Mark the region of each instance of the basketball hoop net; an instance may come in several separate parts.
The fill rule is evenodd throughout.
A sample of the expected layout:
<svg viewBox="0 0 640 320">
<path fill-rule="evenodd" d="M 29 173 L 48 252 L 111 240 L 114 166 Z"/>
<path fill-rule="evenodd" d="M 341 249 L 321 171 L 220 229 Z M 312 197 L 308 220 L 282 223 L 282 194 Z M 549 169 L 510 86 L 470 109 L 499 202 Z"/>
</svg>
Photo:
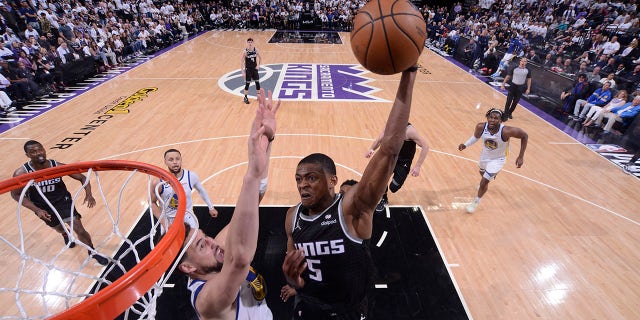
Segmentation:
<svg viewBox="0 0 640 320">
<path fill-rule="evenodd" d="M 147 210 L 136 220 L 142 208 L 148 207 L 154 187 L 152 181 L 155 176 L 169 183 L 180 199 L 185 199 L 184 191 L 178 180 L 168 172 L 155 166 L 133 161 L 110 160 L 76 163 L 44 169 L 22 175 L 0 182 L 0 195 L 5 204 L 15 203 L 10 197 L 10 190 L 20 190 L 20 198 L 14 212 L 6 205 L 0 211 L 10 232 L 0 234 L 0 253 L 9 266 L 5 270 L 7 276 L 0 280 L 0 294 L 6 303 L 13 294 L 16 306 L 5 305 L 0 313 L 0 319 L 112 319 L 121 316 L 127 319 L 153 319 L 155 315 L 155 303 L 165 283 L 175 268 L 177 258 L 181 256 L 185 233 L 183 223 L 173 223 L 164 235 L 160 238 L 160 222 Z M 45 196 L 37 182 L 58 178 L 77 173 L 87 173 L 86 183 L 91 180 L 97 206 L 90 210 L 81 208 L 84 185 L 72 193 L 72 211 L 74 207 L 85 213 L 85 220 L 91 221 L 91 227 L 86 230 L 91 234 L 95 249 L 81 242 L 73 231 L 73 219 L 69 222 L 70 226 L 63 223 L 64 233 L 81 248 L 109 257 L 109 263 L 103 267 L 95 264 L 85 250 L 72 249 L 61 242 L 43 243 L 42 238 L 58 233 L 48 228 L 35 218 L 30 210 L 21 205 L 28 188 L 34 186 L 55 214 L 52 219 L 67 215 L 56 210 Z M 184 201 L 179 201 L 175 221 L 183 222 L 186 208 Z M 113 190 L 113 185 L 118 185 L 119 190 Z"/>
</svg>

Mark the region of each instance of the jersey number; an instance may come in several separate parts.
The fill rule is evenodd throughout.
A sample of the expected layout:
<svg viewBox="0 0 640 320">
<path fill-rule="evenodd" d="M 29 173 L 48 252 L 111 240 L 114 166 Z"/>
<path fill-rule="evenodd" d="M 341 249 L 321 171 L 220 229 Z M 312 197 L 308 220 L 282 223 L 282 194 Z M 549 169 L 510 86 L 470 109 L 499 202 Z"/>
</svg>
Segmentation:
<svg viewBox="0 0 640 320">
<path fill-rule="evenodd" d="M 51 184 L 53 185 L 46 185 L 41 187 L 42 192 L 44 193 L 53 192 L 55 189 L 55 185 Z"/>
<path fill-rule="evenodd" d="M 306 259 L 307 263 L 307 268 L 310 272 L 309 277 L 311 279 L 320 282 L 322 281 L 322 273 L 319 267 L 320 265 L 320 260 L 316 259 Z"/>
</svg>

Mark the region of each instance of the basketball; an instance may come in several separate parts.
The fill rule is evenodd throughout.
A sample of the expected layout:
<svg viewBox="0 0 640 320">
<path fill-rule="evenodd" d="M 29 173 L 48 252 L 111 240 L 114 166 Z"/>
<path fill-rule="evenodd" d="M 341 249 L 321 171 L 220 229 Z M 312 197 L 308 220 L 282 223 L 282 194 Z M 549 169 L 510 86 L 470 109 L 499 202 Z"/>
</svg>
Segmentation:
<svg viewBox="0 0 640 320">
<path fill-rule="evenodd" d="M 426 38 L 426 24 L 420 11 L 408 0 L 372 0 L 360 9 L 354 19 L 353 28 L 351 32 L 351 45 L 353 53 L 362 66 L 373 73 L 388 75 L 402 72 L 416 63 L 423 49 Z"/>
</svg>

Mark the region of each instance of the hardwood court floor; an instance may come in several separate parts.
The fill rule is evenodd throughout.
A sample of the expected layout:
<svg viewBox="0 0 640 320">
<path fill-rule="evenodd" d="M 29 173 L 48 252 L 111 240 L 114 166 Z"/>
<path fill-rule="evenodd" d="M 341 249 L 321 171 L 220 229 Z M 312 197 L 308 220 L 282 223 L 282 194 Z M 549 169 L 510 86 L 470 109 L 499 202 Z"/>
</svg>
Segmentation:
<svg viewBox="0 0 640 320">
<path fill-rule="evenodd" d="M 505 96 L 431 52 L 425 51 L 419 59 L 426 71 L 419 74 L 414 93 L 411 121 L 432 147 L 419 177 L 409 177 L 403 189 L 389 197 L 392 205 L 421 205 L 471 314 L 474 319 L 635 319 L 640 306 L 640 274 L 635 270 L 640 263 L 640 201 L 637 196 L 640 182 L 580 143 L 521 107 L 507 124 L 520 127 L 529 133 L 529 144 L 522 169 L 515 168 L 513 155 L 486 195 L 476 213 L 469 215 L 462 210 L 473 198 L 479 179 L 476 162 L 481 149 L 477 144 L 460 153 L 456 147 L 472 134 L 475 123 L 483 121 L 487 108 L 503 106 Z M 72 100 L 0 135 L 5 179 L 26 160 L 21 147 L 27 139 L 37 139 L 49 148 L 63 142 L 71 145 L 64 149 L 48 149 L 48 157 L 65 162 L 102 159 L 129 159 L 161 165 L 164 150 L 173 146 L 183 152 L 183 166 L 198 173 L 215 204 L 235 204 L 246 162 L 246 137 L 256 104 L 244 105 L 235 83 L 246 38 L 252 37 L 261 53 L 266 72 L 263 86 L 282 90 L 300 85 L 291 73 L 288 79 L 272 80 L 284 64 L 312 64 L 337 65 L 357 63 L 350 50 L 348 34 L 341 34 L 344 44 L 268 44 L 272 31 L 256 32 L 212 31 L 174 48 Z M 312 152 L 325 152 L 337 161 L 339 179 L 358 178 L 367 164 L 364 154 L 384 125 L 400 77 L 366 74 L 375 90 L 368 95 L 390 102 L 284 100 L 278 116 L 278 133 L 273 147 L 268 192 L 262 205 L 292 205 L 298 201 L 293 176 L 298 159 Z M 77 134 L 113 106 L 145 88 L 157 88 L 91 130 L 90 134 Z M 81 210 L 94 239 L 107 236 L 109 230 L 99 218 L 100 208 Z M 32 217 L 26 228 L 32 228 L 30 235 L 42 241 L 59 242 L 59 236 Z M 344 79 L 342 86 L 361 83 L 337 71 L 335 79 Z M 140 212 L 142 199 L 131 202 L 129 212 Z M 2 234 L 14 232 L 15 225 L 0 226 Z M 519 141 L 512 141 L 512 154 L 519 151 Z M 14 204 L 7 194 L 2 196 L 3 203 Z M 107 189 L 116 189 L 120 185 L 108 185 Z M 138 217 L 132 214 L 130 224 Z"/>
</svg>

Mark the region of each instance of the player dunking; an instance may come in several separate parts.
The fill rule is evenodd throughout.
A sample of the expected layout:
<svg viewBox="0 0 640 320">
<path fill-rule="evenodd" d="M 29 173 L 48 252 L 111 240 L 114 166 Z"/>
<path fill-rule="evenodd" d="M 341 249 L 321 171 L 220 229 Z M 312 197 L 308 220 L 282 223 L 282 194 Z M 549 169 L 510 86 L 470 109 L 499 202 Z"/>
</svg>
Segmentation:
<svg viewBox="0 0 640 320">
<path fill-rule="evenodd" d="M 478 140 L 482 138 L 483 146 L 479 164 L 481 179 L 477 194 L 474 200 L 466 209 L 467 213 L 472 213 L 476 210 L 481 198 L 487 191 L 489 182 L 494 179 L 505 164 L 508 152 L 510 138 L 517 138 L 521 140 L 520 152 L 516 160 L 516 165 L 518 169 L 522 166 L 524 154 L 527 146 L 528 136 L 526 132 L 519 128 L 502 125 L 503 113 L 500 109 L 491 108 L 486 114 L 487 122 L 479 123 L 476 125 L 474 133 L 465 143 L 459 145 L 458 148 L 461 151 L 473 144 Z"/>
<path fill-rule="evenodd" d="M 334 189 L 338 183 L 335 162 L 325 154 L 315 153 L 303 158 L 298 164 L 295 174 L 296 185 L 301 199 L 300 203 L 288 210 L 285 222 L 285 231 L 288 237 L 287 252 L 282 268 L 288 284 L 295 288 L 300 299 L 294 312 L 294 319 L 350 319 L 360 320 L 366 317 L 366 296 L 371 284 L 373 273 L 372 259 L 366 240 L 371 237 L 374 210 L 384 192 L 403 142 L 409 117 L 417 65 L 403 72 L 392 108 L 387 121 L 381 145 L 367 166 L 359 182 L 343 195 L 335 193 Z"/>
<path fill-rule="evenodd" d="M 244 103 L 249 104 L 248 96 L 248 91 L 250 83 L 253 80 L 255 83 L 257 93 L 260 89 L 259 75 L 258 71 L 260 66 L 261 61 L 261 57 L 257 49 L 254 45 L 253 39 L 248 37 L 247 42 L 247 46 L 242 52 L 241 64 L 241 68 L 245 80 L 244 95 Z"/>
</svg>

